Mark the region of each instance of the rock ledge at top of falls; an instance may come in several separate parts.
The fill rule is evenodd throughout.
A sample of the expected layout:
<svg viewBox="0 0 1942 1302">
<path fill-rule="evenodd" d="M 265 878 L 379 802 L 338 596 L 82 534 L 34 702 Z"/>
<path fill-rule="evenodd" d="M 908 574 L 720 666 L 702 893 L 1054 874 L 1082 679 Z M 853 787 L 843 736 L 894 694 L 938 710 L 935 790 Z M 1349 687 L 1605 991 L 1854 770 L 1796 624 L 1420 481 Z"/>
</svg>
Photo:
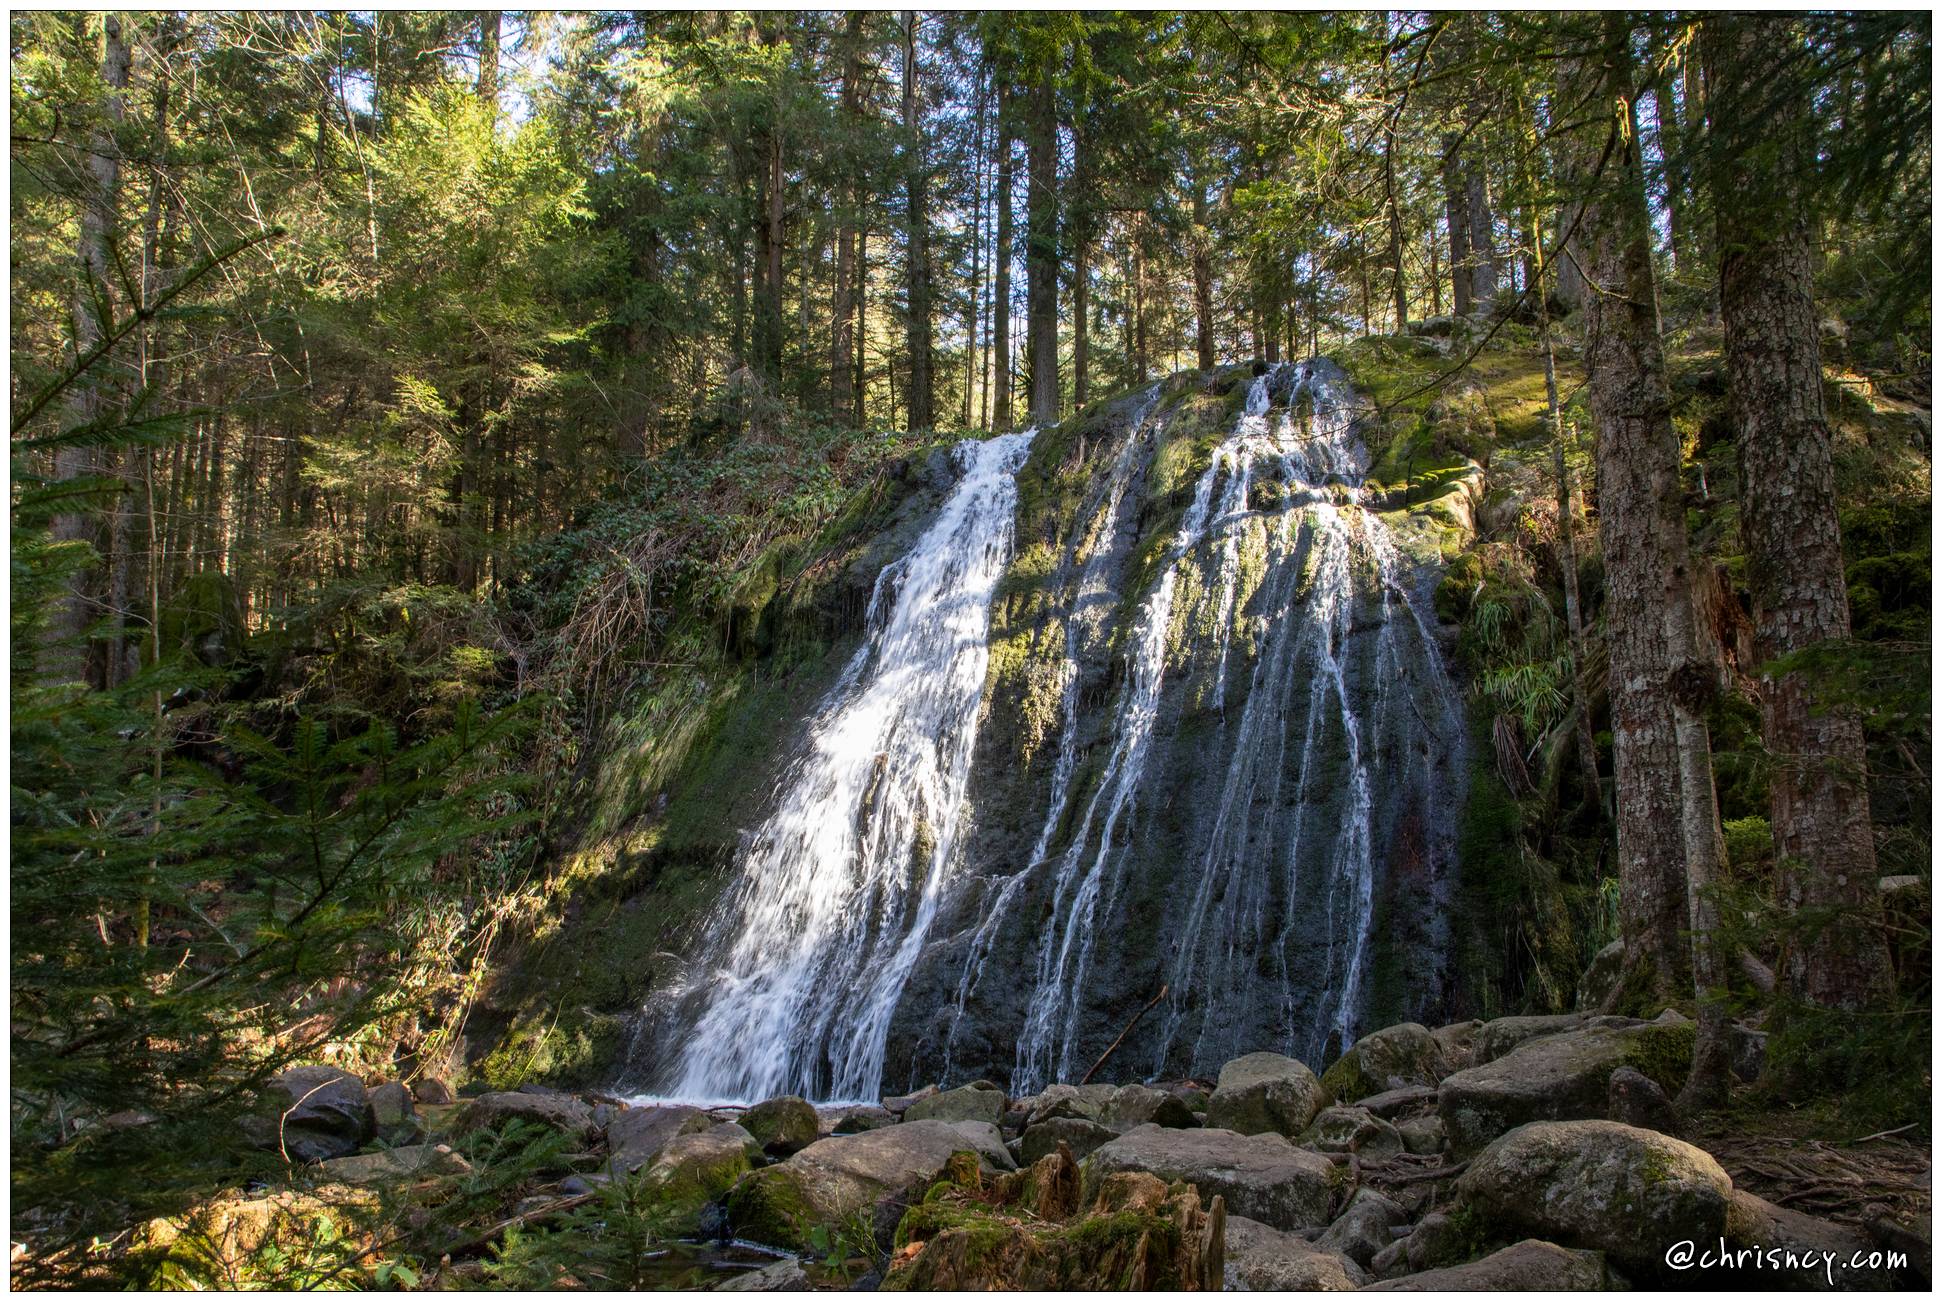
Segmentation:
<svg viewBox="0 0 1942 1302">
<path fill-rule="evenodd" d="M 1132 1171 L 1147 1172 L 1167 1180 L 1183 1180 L 1198 1186 L 1203 1196 L 1222 1195 L 1230 1211 L 1285 1231 L 1327 1226 L 1342 1176 L 1340 1170 L 1323 1156 L 1297 1147 L 1278 1133 L 1246 1135 L 1222 1129 L 1172 1130 L 1149 1122 L 1094 1150 L 1083 1163 L 1088 1189 L 1109 1173 Z"/>
<path fill-rule="evenodd" d="M 1205 1121 L 1206 1126 L 1246 1134 L 1274 1133 L 1290 1138 L 1300 1135 L 1313 1121 L 1317 1113 L 1332 1101 L 1329 1092 L 1304 1063 L 1277 1053 L 1257 1051 L 1224 1064 L 1216 1088 L 1209 1101 Z"/>
</svg>

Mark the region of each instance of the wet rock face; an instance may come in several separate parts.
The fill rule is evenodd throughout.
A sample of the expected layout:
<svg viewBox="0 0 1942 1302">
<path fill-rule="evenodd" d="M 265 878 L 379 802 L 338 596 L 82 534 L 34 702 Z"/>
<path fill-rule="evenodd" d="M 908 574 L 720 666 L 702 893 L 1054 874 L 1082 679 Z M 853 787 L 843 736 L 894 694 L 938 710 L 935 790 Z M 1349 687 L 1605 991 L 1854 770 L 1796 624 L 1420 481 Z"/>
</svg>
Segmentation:
<svg viewBox="0 0 1942 1302">
<path fill-rule="evenodd" d="M 884 1091 L 984 1075 L 1018 1094 L 1081 1078 L 1117 1042 L 1110 1068 L 1118 1080 L 1211 1076 L 1226 1059 L 1266 1045 L 1325 1062 L 1375 1020 L 1439 1012 L 1466 733 L 1428 608 L 1435 561 L 1410 555 L 1360 482 L 1368 461 L 1339 371 L 1317 364 L 1180 376 L 1040 434 L 1019 471 L 1012 558 L 989 600 L 988 665 L 958 822 L 929 810 L 926 826 L 947 829 L 955 849 L 933 917 L 898 919 L 914 928 L 909 968 L 896 974 L 888 1019 L 878 1084 Z M 645 1076 L 676 1059 L 707 998 L 692 963 L 680 999 L 646 1000 L 656 1021 L 633 1040 Z M 832 1056 L 825 1089 L 811 1044 L 851 1041 L 804 1035 L 800 1071 L 741 1091 L 753 1098 L 785 1085 L 813 1097 L 856 1097 L 859 1082 Z M 945 456 L 910 468 L 933 510 L 955 490 L 955 461 Z M 925 521 L 900 519 L 905 550 Z"/>
</svg>

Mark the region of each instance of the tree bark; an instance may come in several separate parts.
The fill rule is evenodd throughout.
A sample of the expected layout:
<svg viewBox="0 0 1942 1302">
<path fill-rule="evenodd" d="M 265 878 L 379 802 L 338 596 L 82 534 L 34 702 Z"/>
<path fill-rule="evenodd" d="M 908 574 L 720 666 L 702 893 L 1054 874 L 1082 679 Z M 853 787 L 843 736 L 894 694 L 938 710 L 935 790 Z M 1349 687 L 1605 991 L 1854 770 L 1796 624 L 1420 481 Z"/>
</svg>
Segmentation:
<svg viewBox="0 0 1942 1302">
<path fill-rule="evenodd" d="M 475 89 L 478 98 L 489 105 L 496 120 L 498 106 L 500 45 L 502 16 L 500 11 L 481 11 L 479 15 L 480 31 L 479 66 Z"/>
<path fill-rule="evenodd" d="M 1753 601 L 1757 651 L 1762 661 L 1847 642 L 1850 632 L 1829 431 L 1823 408 L 1818 316 L 1813 296 L 1810 106 L 1770 75 L 1774 59 L 1801 42 L 1795 20 L 1781 14 L 1710 16 L 1702 26 L 1702 49 L 1716 121 L 1712 164 L 1729 398 L 1740 458 L 1741 528 Z M 1793 997 L 1824 1007 L 1857 1010 L 1884 994 L 1891 980 L 1881 920 L 1861 721 L 1851 712 L 1824 707 L 1804 672 L 1778 672 L 1764 668 L 1763 736 L 1776 765 L 1771 778 L 1771 822 L 1782 900 L 1790 913 L 1825 915 L 1830 925 L 1809 924 L 1788 945 L 1786 979 Z"/>
<path fill-rule="evenodd" d="M 1700 1021 L 1694 1058 L 1681 1103 L 1687 1109 L 1712 1107 L 1723 1099 L 1729 1080 L 1726 1023 L 1717 995 L 1726 986 L 1713 893 L 1724 858 L 1704 709 L 1719 687 L 1717 669 L 1704 661 L 1697 642 L 1679 446 L 1664 367 L 1647 198 L 1631 98 L 1633 76 L 1628 19 L 1618 12 L 1605 15 L 1602 75 L 1593 82 L 1597 102 L 1620 104 L 1627 118 L 1613 125 L 1604 175 L 1591 188 L 1586 219 L 1596 293 L 1589 310 L 1587 358 L 1592 411 L 1597 425 L 1602 537 L 1606 552 L 1621 799 L 1619 830 L 1622 865 L 1648 844 L 1656 862 L 1631 863 L 1640 891 L 1641 924 L 1658 949 L 1677 942 L 1675 901 L 1683 900 Z M 1683 865 L 1683 892 L 1666 879 L 1665 864 Z M 1656 650 L 1637 645 L 1653 630 L 1659 635 Z M 1650 797 L 1628 809 L 1627 795 Z M 1656 696 L 1656 711 L 1640 698 Z"/>
<path fill-rule="evenodd" d="M 1203 370 L 1211 370 L 1215 364 L 1214 315 L 1208 202 L 1204 178 L 1197 173 L 1191 178 L 1192 216 L 1191 264 L 1196 324 L 1197 366 Z"/>
<path fill-rule="evenodd" d="M 1468 212 L 1468 237 L 1473 265 L 1471 285 L 1472 311 L 1486 314 L 1492 310 L 1499 287 L 1499 268 L 1494 233 L 1493 216 L 1483 166 L 1474 157 L 1466 171 L 1465 182 Z"/>
<path fill-rule="evenodd" d="M 1452 132 L 1445 137 L 1443 145 L 1442 174 L 1449 245 L 1454 314 L 1460 318 L 1470 315 L 1472 308 L 1472 275 L 1469 227 L 1470 209 L 1460 153 L 1461 136 Z"/>
<path fill-rule="evenodd" d="M 77 276 L 71 304 L 76 360 L 98 346 L 113 315 L 111 276 L 120 179 L 118 129 L 124 121 L 130 57 L 121 14 L 109 13 L 102 17 L 101 78 L 106 91 L 80 161 L 83 186 L 77 247 Z M 95 608 L 101 597 L 102 573 L 92 564 L 71 575 L 68 594 L 50 624 L 51 641 L 42 662 L 51 677 L 105 685 L 107 658 L 87 645 L 86 633 L 95 622 Z M 72 386 L 68 400 L 68 426 L 83 426 L 101 418 L 107 409 L 106 368 L 99 366 Z M 51 522 L 55 541 L 86 543 L 102 554 L 108 542 L 103 510 L 88 508 L 61 514 Z M 84 478 L 99 473 L 99 460 L 90 447 L 62 446 L 54 455 L 54 478 L 60 480 Z"/>
<path fill-rule="evenodd" d="M 1687 988 L 1691 970 L 1683 932 L 1688 922 L 1678 744 L 1666 684 L 1674 664 L 1659 606 L 1664 599 L 1661 499 L 1666 465 L 1677 465 L 1649 266 L 1633 266 L 1628 217 L 1631 206 L 1613 133 L 1601 121 L 1567 155 L 1566 191 L 1586 194 L 1589 208 L 1580 231 L 1598 269 L 1594 276 L 1604 290 L 1588 304 L 1586 358 L 1596 438 L 1597 505 L 1606 576 L 1621 924 L 1625 950 L 1625 987 L 1637 997 L 1672 998 Z M 1588 62 L 1562 70 L 1560 101 L 1600 105 L 1617 71 Z M 1614 152 L 1600 177 L 1593 174 L 1608 143 Z M 1631 296 L 1641 272 L 1646 277 L 1643 301 Z"/>
<path fill-rule="evenodd" d="M 907 347 L 909 354 L 908 429 L 927 430 L 935 426 L 932 366 L 932 339 L 927 170 L 917 68 L 917 11 L 906 11 L 904 27 L 902 120 L 905 134 L 906 236 Z"/>
<path fill-rule="evenodd" d="M 1036 426 L 1056 424 L 1060 406 L 1058 367 L 1058 309 L 1059 209 L 1057 183 L 1058 152 L 1054 69 L 1048 57 L 1037 71 L 1029 93 L 1027 121 L 1028 176 L 1027 297 L 1027 351 L 1030 368 L 1028 418 Z"/>
<path fill-rule="evenodd" d="M 853 418 L 855 328 L 852 295 L 857 253 L 857 210 L 862 200 L 858 188 L 853 184 L 845 186 L 836 240 L 836 266 L 831 303 L 832 332 L 830 370 L 831 410 L 838 420 Z M 847 124 L 860 116 L 863 12 L 854 10 L 848 15 L 843 38 L 845 52 L 838 99 Z"/>
<path fill-rule="evenodd" d="M 1011 350 L 1011 282 L 1014 172 L 1011 94 L 1007 82 L 998 82 L 998 141 L 996 247 L 994 274 L 993 341 L 993 427 L 1003 432 L 1013 425 Z"/>
</svg>

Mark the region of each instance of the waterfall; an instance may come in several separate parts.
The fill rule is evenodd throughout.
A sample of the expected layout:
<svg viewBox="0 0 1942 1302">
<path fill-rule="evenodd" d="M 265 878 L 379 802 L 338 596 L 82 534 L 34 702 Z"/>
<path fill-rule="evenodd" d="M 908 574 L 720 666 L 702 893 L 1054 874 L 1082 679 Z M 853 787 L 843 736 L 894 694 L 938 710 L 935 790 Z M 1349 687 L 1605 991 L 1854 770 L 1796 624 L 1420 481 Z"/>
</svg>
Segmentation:
<svg viewBox="0 0 1942 1302">
<path fill-rule="evenodd" d="M 1111 587 L 1112 539 L 1127 522 L 1135 501 L 1126 493 L 1143 448 L 1146 422 L 1159 402 L 1161 386 L 1155 383 L 1141 394 L 1129 420 L 1127 436 L 1113 462 L 1094 517 L 1097 526 L 1075 543 L 1073 560 L 1081 562 L 1071 609 L 1066 613 L 1064 654 L 1060 666 L 1060 735 L 1051 781 L 1050 805 L 1025 866 L 1004 883 L 973 934 L 969 954 L 957 987 L 952 1023 L 953 1031 L 962 1023 L 965 1005 L 977 988 L 1001 928 L 1021 890 L 1045 862 L 1049 846 L 1065 814 L 1079 751 L 1079 677 L 1087 626 L 1079 616 L 1090 606 L 1118 601 Z M 946 1062 L 952 1062 L 955 1037 L 946 1046 Z"/>
<path fill-rule="evenodd" d="M 719 961 L 699 979 L 707 999 L 664 1086 L 677 1098 L 754 1101 L 790 1091 L 814 1098 L 874 1099 L 879 1088 L 889 1021 L 952 879 L 988 657 L 990 599 L 1011 558 L 1017 473 L 1031 445 L 1031 432 L 960 444 L 954 454 L 963 475 L 910 552 L 879 575 L 867 610 L 868 637 L 817 709 L 806 746 L 780 782 L 774 813 L 746 840 L 737 880 L 715 921 Z"/>
<path fill-rule="evenodd" d="M 1205 849 L 1178 873 L 1191 901 L 1172 918 L 1167 1003 L 1154 1070 L 1217 1066 L 1220 1053 L 1272 1046 L 1314 1058 L 1333 1040 L 1351 1039 L 1365 995 L 1373 925 L 1379 814 L 1397 814 L 1395 792 L 1411 791 L 1422 808 L 1400 810 L 1434 841 L 1424 855 L 1445 863 L 1451 855 L 1447 829 L 1431 828 L 1448 792 L 1434 755 L 1462 745 L 1461 715 L 1428 624 L 1406 591 L 1399 557 L 1385 525 L 1360 502 L 1365 455 L 1354 433 L 1350 392 L 1331 364 L 1313 361 L 1255 377 L 1233 430 L 1214 450 L 1127 639 L 1125 677 L 1103 768 L 1063 851 L 1047 860 L 1070 796 L 1055 789 L 1031 864 L 998 893 L 979 929 L 986 949 L 1026 873 L 1050 866 L 1050 908 L 1037 936 L 1030 989 L 1017 1039 L 1012 1088 L 1023 1093 L 1078 1074 L 1089 976 L 1099 956 L 1103 920 L 1133 867 L 1128 845 L 1145 789 L 1169 678 L 1194 649 L 1212 658 L 1212 702 L 1221 719 L 1214 757 L 1226 766 Z M 1226 719 L 1230 651 L 1244 622 L 1261 630 L 1239 719 Z M 1182 648 L 1193 611 L 1178 608 L 1189 577 L 1205 580 L 1189 602 L 1212 603 L 1212 647 Z M 1243 551 L 1257 540 L 1266 550 L 1260 583 L 1244 592 Z M 974 941 L 958 1007 L 985 957 Z M 1274 1027 L 1277 1044 L 1246 1043 L 1250 1029 Z M 1061 756 L 1054 782 L 1069 785 L 1074 767 Z M 1250 502 L 1257 486 L 1277 489 L 1260 510 Z M 1290 401 L 1277 410 L 1269 398 L 1285 381 Z M 1371 625 L 1375 644 L 1365 655 L 1354 644 Z"/>
</svg>

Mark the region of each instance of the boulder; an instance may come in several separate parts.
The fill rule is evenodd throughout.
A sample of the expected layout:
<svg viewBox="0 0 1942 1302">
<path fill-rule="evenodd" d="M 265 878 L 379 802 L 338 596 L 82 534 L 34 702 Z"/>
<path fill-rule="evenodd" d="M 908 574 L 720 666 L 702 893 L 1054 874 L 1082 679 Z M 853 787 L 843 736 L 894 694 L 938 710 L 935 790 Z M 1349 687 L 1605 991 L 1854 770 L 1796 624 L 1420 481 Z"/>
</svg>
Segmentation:
<svg viewBox="0 0 1942 1302">
<path fill-rule="evenodd" d="M 1404 1023 L 1373 1032 L 1354 1043 L 1321 1077 L 1321 1083 L 1337 1100 L 1352 1100 L 1407 1086 L 1435 1086 L 1449 1071 L 1442 1047 L 1428 1029 L 1417 1023 Z"/>
<path fill-rule="evenodd" d="M 945 1169 L 954 1153 L 973 1149 L 966 1136 L 949 1122 L 917 1120 L 865 1132 L 819 1140 L 779 1164 L 758 1170 L 743 1178 L 730 1192 L 726 1200 L 728 1223 L 736 1235 L 750 1241 L 795 1250 L 806 1246 L 815 1227 L 839 1224 L 851 1217 L 930 1186 Z"/>
<path fill-rule="evenodd" d="M 1359 1107 L 1331 1106 L 1318 1113 L 1314 1122 L 1297 1140 L 1300 1145 L 1326 1153 L 1355 1153 L 1372 1160 L 1386 1159 L 1403 1151 L 1404 1143 L 1396 1126 Z"/>
<path fill-rule="evenodd" d="M 320 1178 L 332 1182 L 354 1185 L 370 1185 L 467 1174 L 472 1169 L 467 1160 L 446 1145 L 420 1144 L 330 1159 L 318 1164 L 317 1173 Z"/>
<path fill-rule="evenodd" d="M 1623 973 L 1624 948 L 1622 940 L 1614 940 L 1597 953 L 1580 977 L 1576 997 L 1576 1006 L 1579 1011 L 1589 1013 L 1603 1011 L 1617 994 Z"/>
<path fill-rule="evenodd" d="M 1490 1291 L 1546 1292 L 1600 1290 L 1616 1287 L 1601 1254 L 1594 1251 L 1574 1251 L 1529 1238 L 1473 1262 L 1404 1276 L 1371 1286 L 1372 1291 Z"/>
<path fill-rule="evenodd" d="M 467 1105 L 458 1127 L 463 1132 L 519 1121 L 550 1127 L 583 1142 L 590 1142 L 599 1135 L 590 1105 L 571 1095 L 513 1092 L 485 1092 Z"/>
<path fill-rule="evenodd" d="M 1598 1027 L 1531 1038 L 1504 1055 L 1446 1078 L 1439 1089 L 1439 1108 L 1453 1155 L 1467 1157 L 1501 1134 L 1533 1120 L 1604 1119 L 1609 1104 L 1609 1078 L 1619 1067 L 1631 1066 L 1664 1087 L 1676 1088 L 1686 1073 L 1692 1055 L 1693 1027 L 1638 1024 L 1615 1028 Z"/>
<path fill-rule="evenodd" d="M 1239 1215 L 1228 1215 L 1225 1228 L 1224 1281 L 1228 1291 L 1347 1291 L 1362 1287 L 1369 1279 L 1360 1266 L 1338 1253 L 1313 1245 L 1299 1236 Z"/>
<path fill-rule="evenodd" d="M 915 1103 L 935 1095 L 939 1092 L 938 1085 L 930 1084 L 908 1094 L 897 1096 L 886 1096 L 881 1099 L 882 1106 L 888 1111 L 900 1117 Z"/>
<path fill-rule="evenodd" d="M 932 1120 L 948 1122 L 979 1121 L 996 1126 L 1006 1110 L 1006 1098 L 1003 1092 L 992 1088 L 974 1085 L 961 1087 L 926 1097 L 911 1104 L 904 1112 L 904 1121 Z"/>
<path fill-rule="evenodd" d="M 816 1111 L 808 1102 L 798 1096 L 782 1096 L 755 1105 L 742 1114 L 738 1124 L 750 1134 L 764 1151 L 774 1156 L 788 1156 L 817 1141 L 820 1128 Z"/>
<path fill-rule="evenodd" d="M 762 1147 L 749 1131 L 734 1123 L 720 1123 L 704 1131 L 683 1133 L 670 1138 L 641 1177 L 642 1186 L 671 1219 L 666 1228 L 669 1233 L 691 1233 L 699 1228 L 706 1207 L 722 1198 L 761 1159 Z"/>
<path fill-rule="evenodd" d="M 1275 1133 L 1292 1138 L 1306 1129 L 1318 1112 L 1331 1101 L 1327 1091 L 1303 1063 L 1279 1054 L 1261 1051 L 1229 1062 L 1222 1069 L 1204 1120 L 1207 1127 L 1245 1134 Z"/>
<path fill-rule="evenodd" d="M 438 1077 L 427 1077 L 418 1081 L 413 1087 L 414 1098 L 417 1102 L 431 1106 L 447 1106 L 457 1101 L 457 1096 L 449 1083 Z"/>
<path fill-rule="evenodd" d="M 1448 1068 L 1452 1071 L 1461 1070 L 1474 1064 L 1475 1039 L 1484 1024 L 1479 1018 L 1467 1021 L 1454 1023 L 1435 1029 L 1431 1033 L 1442 1050 Z"/>
<path fill-rule="evenodd" d="M 1010 1171 L 1015 1169 L 1016 1164 L 999 1128 L 990 1122 L 979 1121 L 948 1122 L 963 1138 L 962 1147 L 979 1155 L 987 1169 Z"/>
<path fill-rule="evenodd" d="M 1637 1127 L 1667 1133 L 1676 1133 L 1679 1127 L 1672 1103 L 1666 1092 L 1659 1084 L 1632 1067 L 1624 1066 L 1614 1070 L 1608 1080 L 1606 1118 Z"/>
<path fill-rule="evenodd" d="M 1405 1150 L 1411 1154 L 1428 1155 L 1443 1151 L 1447 1144 L 1447 1138 L 1442 1120 L 1439 1116 L 1433 1114 L 1403 1119 L 1396 1127 Z"/>
<path fill-rule="evenodd" d="M 1477 1031 L 1469 1067 L 1479 1067 L 1498 1059 L 1528 1040 L 1582 1028 L 1588 1022 L 1588 1015 L 1583 1013 L 1502 1017 L 1487 1022 Z"/>
<path fill-rule="evenodd" d="M 422 1134 L 423 1128 L 409 1091 L 401 1082 L 390 1081 L 371 1088 L 368 1094 L 379 1134 L 394 1145 Z"/>
<path fill-rule="evenodd" d="M 1604 1120 L 1527 1123 L 1496 1140 L 1471 1163 L 1456 1185 L 1461 1200 L 1499 1226 L 1516 1227 L 1570 1246 L 1600 1250 L 1647 1279 L 1667 1276 L 1666 1251 L 1680 1241 L 1710 1244 L 1727 1232 L 1733 1187 L 1730 1180 L 1710 1154 L 1662 1134 Z"/>
<path fill-rule="evenodd" d="M 1736 1189 L 1732 1195 L 1727 1238 L 1729 1250 L 1759 1250 L 1760 1257 L 1737 1258 L 1725 1268 L 1725 1274 L 1749 1288 L 1804 1290 L 1904 1289 L 1914 1283 L 1879 1265 L 1849 1269 L 1848 1262 L 1866 1261 L 1878 1250 L 1875 1242 L 1855 1229 L 1775 1205 L 1748 1192 Z"/>
<path fill-rule="evenodd" d="M 1145 1171 L 1167 1180 L 1182 1180 L 1196 1185 L 1204 1197 L 1223 1196 L 1230 1211 L 1287 1231 L 1328 1225 L 1341 1176 L 1334 1164 L 1314 1153 L 1298 1148 L 1278 1133 L 1247 1135 L 1221 1129 L 1177 1130 L 1147 1123 L 1091 1152 L 1084 1164 L 1088 1187 L 1113 1172 Z"/>
<path fill-rule="evenodd" d="M 1191 1128 L 1200 1126 L 1200 1118 L 1193 1113 L 1185 1101 L 1166 1091 L 1138 1084 L 1120 1087 L 1112 1096 L 1103 1111 L 1102 1120 L 1108 1125 L 1124 1129 L 1149 1122 L 1171 1128 Z"/>
<path fill-rule="evenodd" d="M 1344 1256 L 1365 1268 L 1376 1255 L 1396 1241 L 1392 1229 L 1407 1218 L 1404 1209 L 1389 1198 L 1370 1188 L 1362 1188 L 1354 1194 L 1341 1214 L 1315 1241 L 1316 1246 Z"/>
<path fill-rule="evenodd" d="M 1392 1120 L 1401 1115 L 1435 1108 L 1437 1089 L 1431 1085 L 1401 1087 L 1355 1100 L 1355 1106 L 1365 1109 L 1377 1116 Z"/>
<path fill-rule="evenodd" d="M 622 1112 L 607 1124 L 604 1133 L 609 1152 L 608 1170 L 617 1174 L 630 1173 L 651 1163 L 672 1139 L 680 1135 L 705 1131 L 715 1124 L 701 1109 L 684 1105 L 662 1105 L 632 1108 Z"/>
<path fill-rule="evenodd" d="M 898 1117 L 885 1108 L 872 1105 L 861 1105 L 842 1110 L 834 1119 L 830 1133 L 839 1135 L 859 1133 L 899 1123 Z"/>
<path fill-rule="evenodd" d="M 1020 1141 L 1018 1160 L 1022 1165 L 1029 1165 L 1057 1151 L 1060 1144 L 1066 1145 L 1075 1159 L 1082 1159 L 1100 1147 L 1116 1138 L 1119 1132 L 1097 1122 L 1079 1118 L 1056 1116 L 1027 1127 Z"/>
<path fill-rule="evenodd" d="M 292 1161 L 310 1162 L 351 1155 L 376 1136 L 378 1124 L 364 1084 L 355 1076 L 337 1067 L 322 1065 L 290 1067 L 272 1079 L 260 1097 L 257 1112 L 246 1121 L 247 1131 L 256 1146 L 285 1152 Z"/>
<path fill-rule="evenodd" d="M 1453 1217 L 1444 1213 L 1431 1213 L 1421 1220 L 1401 1243 L 1404 1263 L 1408 1272 L 1420 1272 L 1458 1263 L 1471 1254 L 1471 1234 Z"/>
<path fill-rule="evenodd" d="M 1076 1086 L 1059 1084 L 1048 1087 L 1032 1100 L 1028 1125 L 1035 1124 L 1058 1117 L 1078 1118 L 1098 1122 L 1103 1120 L 1106 1111 L 1117 1091 L 1117 1087 L 1107 1084 Z"/>
<path fill-rule="evenodd" d="M 793 1257 L 786 1257 L 760 1267 L 736 1275 L 716 1287 L 715 1291 L 807 1291 L 813 1286 L 801 1263 Z"/>
</svg>

